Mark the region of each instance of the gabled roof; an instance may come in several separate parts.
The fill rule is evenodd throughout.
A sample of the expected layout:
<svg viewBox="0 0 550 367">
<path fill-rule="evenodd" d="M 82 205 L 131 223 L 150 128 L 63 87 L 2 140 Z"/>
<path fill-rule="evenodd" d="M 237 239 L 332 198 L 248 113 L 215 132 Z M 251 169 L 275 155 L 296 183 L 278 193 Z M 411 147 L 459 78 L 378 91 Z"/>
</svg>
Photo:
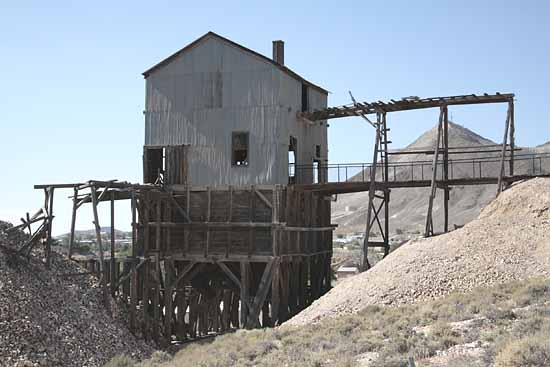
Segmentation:
<svg viewBox="0 0 550 367">
<path fill-rule="evenodd" d="M 228 39 L 210 31 L 173 54 L 142 73 L 145 79 L 146 78 L 157 70 L 168 64 L 176 58 L 200 43 L 211 37 L 216 38 L 230 45 L 255 56 L 275 66 L 293 78 L 325 94 L 328 94 L 328 91 L 308 81 L 285 66 L 281 65 L 274 61 L 272 59 L 254 51 Z"/>
</svg>

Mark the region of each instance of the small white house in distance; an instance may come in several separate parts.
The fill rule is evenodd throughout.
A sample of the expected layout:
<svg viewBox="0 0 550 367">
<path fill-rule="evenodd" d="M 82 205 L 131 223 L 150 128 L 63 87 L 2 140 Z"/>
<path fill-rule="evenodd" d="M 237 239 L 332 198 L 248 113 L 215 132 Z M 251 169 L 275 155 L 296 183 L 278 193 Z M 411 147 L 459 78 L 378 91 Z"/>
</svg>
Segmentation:
<svg viewBox="0 0 550 367">
<path fill-rule="evenodd" d="M 310 122 L 301 118 L 297 114 L 327 107 L 327 91 L 299 76 L 284 64 L 284 41 L 273 41 L 273 57 L 269 58 L 219 35 L 209 32 L 144 72 L 146 85 L 144 168 L 144 183 L 154 182 L 163 173 L 165 183 L 171 185 L 185 184 L 203 186 L 246 185 L 263 185 L 326 182 L 327 149 L 327 121 Z"/>
<path fill-rule="evenodd" d="M 359 269 L 357 267 L 347 266 L 342 266 L 338 269 L 336 274 L 338 279 L 343 279 L 348 277 L 353 276 L 359 273 Z"/>
</svg>

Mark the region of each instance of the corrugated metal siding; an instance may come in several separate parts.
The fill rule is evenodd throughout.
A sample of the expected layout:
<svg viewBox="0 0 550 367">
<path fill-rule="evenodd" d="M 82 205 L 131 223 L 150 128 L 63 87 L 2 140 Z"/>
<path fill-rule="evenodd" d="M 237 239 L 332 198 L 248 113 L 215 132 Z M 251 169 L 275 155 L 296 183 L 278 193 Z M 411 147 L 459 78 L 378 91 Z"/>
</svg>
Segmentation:
<svg viewBox="0 0 550 367">
<path fill-rule="evenodd" d="M 309 139 L 303 127 L 297 128 L 296 115 L 301 103 L 301 83 L 293 79 L 272 65 L 216 39 L 208 39 L 161 69 L 157 70 L 147 78 L 146 87 L 145 145 L 169 145 L 190 144 L 189 181 L 195 185 L 207 185 L 286 184 L 288 177 L 288 146 L 289 128 L 301 130 L 294 135 L 301 139 Z M 232 131 L 249 131 L 249 167 L 235 167 L 231 165 L 231 135 Z M 310 89 L 312 108 L 323 107 L 317 105 L 319 92 Z M 315 142 L 319 139 L 319 133 L 315 131 Z"/>
</svg>

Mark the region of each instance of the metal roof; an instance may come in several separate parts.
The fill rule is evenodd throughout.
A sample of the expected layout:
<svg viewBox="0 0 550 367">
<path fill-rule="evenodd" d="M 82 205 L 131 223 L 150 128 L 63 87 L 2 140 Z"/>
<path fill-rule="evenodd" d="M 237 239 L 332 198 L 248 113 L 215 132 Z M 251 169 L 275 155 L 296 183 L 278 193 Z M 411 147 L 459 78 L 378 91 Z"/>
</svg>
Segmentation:
<svg viewBox="0 0 550 367">
<path fill-rule="evenodd" d="M 293 78 L 327 95 L 328 91 L 319 86 L 308 81 L 287 67 L 276 62 L 270 58 L 263 55 L 215 33 L 210 31 L 173 54 L 145 71 L 141 74 L 146 78 L 157 70 L 168 64 L 176 58 L 200 43 L 211 37 L 216 38 L 228 44 L 263 60 L 273 65 Z"/>
</svg>

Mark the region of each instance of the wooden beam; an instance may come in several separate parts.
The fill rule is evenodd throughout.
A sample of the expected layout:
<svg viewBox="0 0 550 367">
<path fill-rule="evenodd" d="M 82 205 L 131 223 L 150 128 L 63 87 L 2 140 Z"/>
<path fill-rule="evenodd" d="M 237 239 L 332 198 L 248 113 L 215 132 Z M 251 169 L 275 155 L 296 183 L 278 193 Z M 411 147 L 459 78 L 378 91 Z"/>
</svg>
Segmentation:
<svg viewBox="0 0 550 367">
<path fill-rule="evenodd" d="M 250 269 L 250 265 L 248 261 L 240 261 L 241 281 L 241 287 L 240 291 L 241 303 L 240 307 L 241 311 L 240 318 L 242 328 L 246 327 L 249 310 L 248 304 L 249 304 Z"/>
<path fill-rule="evenodd" d="M 513 99 L 509 102 L 510 116 L 510 133 L 509 137 L 510 143 L 509 142 L 510 148 L 509 175 L 514 177 L 514 151 L 516 150 L 515 145 L 515 135 L 514 114 L 515 116 L 514 109 L 514 103 Z"/>
<path fill-rule="evenodd" d="M 266 298 L 271 286 L 273 272 L 272 272 L 274 263 L 278 264 L 280 260 L 279 258 L 275 258 L 275 259 L 267 263 L 261 278 L 251 310 L 248 315 L 247 322 L 247 328 L 253 328 L 259 326 L 259 321 L 258 317 Z"/>
<path fill-rule="evenodd" d="M 101 228 L 99 222 L 97 207 L 98 204 L 97 199 L 97 194 L 95 186 L 91 186 L 92 206 L 94 219 L 93 223 L 95 228 L 96 236 L 96 240 L 99 248 L 100 262 L 100 281 L 103 292 L 103 297 L 104 305 L 108 308 L 109 301 L 108 298 L 108 294 L 106 286 L 105 275 L 105 269 L 104 252 L 101 237 Z"/>
<path fill-rule="evenodd" d="M 142 259 L 137 266 L 133 266 L 128 274 L 126 274 L 121 277 L 120 278 L 116 284 L 116 288 L 120 287 L 133 273 L 139 271 L 140 267 L 141 269 L 145 263 L 149 261 L 148 257 L 144 259 Z"/>
<path fill-rule="evenodd" d="M 47 228 L 46 253 L 45 255 L 46 259 L 46 268 L 50 269 L 51 260 L 51 256 L 52 234 L 52 224 L 54 216 L 53 215 L 54 191 L 54 187 L 47 188 L 47 196 L 49 200 L 48 209 L 48 216 L 49 218 L 47 224 Z"/>
<path fill-rule="evenodd" d="M 166 281 L 166 285 L 164 293 L 164 308 L 165 312 L 164 321 L 165 343 L 168 347 L 171 345 L 172 332 L 173 306 L 174 283 L 173 281 L 175 269 L 174 268 L 174 263 L 172 259 L 166 259 L 164 265 L 165 265 Z"/>
<path fill-rule="evenodd" d="M 75 186 L 74 189 L 73 206 L 72 211 L 72 215 L 70 233 L 69 246 L 69 250 L 68 257 L 72 259 L 72 254 L 74 243 L 76 218 L 78 206 L 77 207 L 78 201 L 77 202 L 78 191 L 78 187 Z"/>
<path fill-rule="evenodd" d="M 439 154 L 440 149 L 439 149 L 441 138 L 443 126 L 444 110 L 442 106 L 440 113 L 438 127 L 438 133 L 436 141 L 435 149 L 435 153 L 433 157 L 432 168 L 431 188 L 430 193 L 428 206 L 428 210 L 426 220 L 425 231 L 424 236 L 427 237 L 431 234 L 433 234 L 433 220 L 432 216 L 433 206 L 433 202 L 436 194 L 437 166 Z"/>
<path fill-rule="evenodd" d="M 116 289 L 118 289 L 118 287 L 115 288 L 115 282 L 116 278 L 115 267 L 116 263 L 115 258 L 115 217 L 114 219 L 115 213 L 115 205 L 114 194 L 111 194 L 110 217 L 111 221 L 110 238 L 110 257 L 111 255 L 110 261 L 111 265 L 110 269 L 111 273 L 111 292 L 112 296 L 115 296 Z"/>
<path fill-rule="evenodd" d="M 272 203 L 258 190 L 255 187 L 253 190 L 254 192 L 266 206 L 270 209 L 274 208 L 273 207 Z"/>
<path fill-rule="evenodd" d="M 197 262 L 192 262 L 188 264 L 187 264 L 181 272 L 179 273 L 178 274 L 174 281 L 173 286 L 173 287 L 177 287 L 177 285 L 193 268 Z"/>
<path fill-rule="evenodd" d="M 374 201 L 375 191 L 376 174 L 376 170 L 378 158 L 378 151 L 381 137 L 380 124 L 378 123 L 376 130 L 374 146 L 373 159 L 372 164 L 370 170 L 369 191 L 367 217 L 367 221 L 363 246 L 362 266 L 362 270 L 367 270 L 370 266 L 367 255 L 368 253 L 368 240 L 370 235 L 371 229 L 371 208 Z M 380 121 L 380 114 L 377 114 L 379 123 Z"/>
<path fill-rule="evenodd" d="M 503 189 L 503 179 L 505 168 L 504 161 L 505 163 L 505 157 L 507 141 L 509 127 L 510 125 L 512 109 L 512 104 L 509 104 L 507 114 L 507 118 L 506 118 L 504 135 L 503 139 L 501 157 L 500 167 L 497 185 L 497 192 L 496 196 L 498 196 Z"/>
</svg>

